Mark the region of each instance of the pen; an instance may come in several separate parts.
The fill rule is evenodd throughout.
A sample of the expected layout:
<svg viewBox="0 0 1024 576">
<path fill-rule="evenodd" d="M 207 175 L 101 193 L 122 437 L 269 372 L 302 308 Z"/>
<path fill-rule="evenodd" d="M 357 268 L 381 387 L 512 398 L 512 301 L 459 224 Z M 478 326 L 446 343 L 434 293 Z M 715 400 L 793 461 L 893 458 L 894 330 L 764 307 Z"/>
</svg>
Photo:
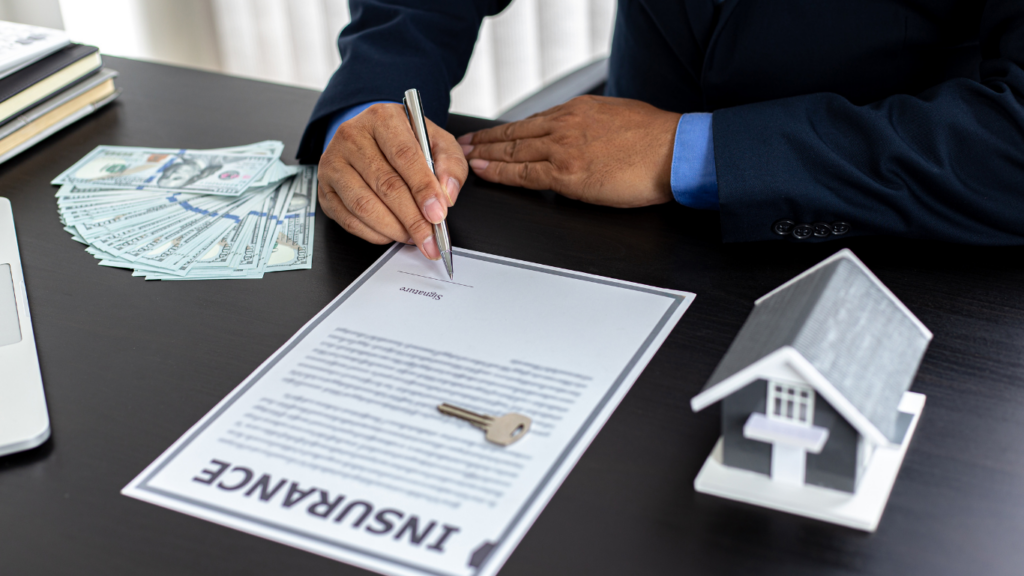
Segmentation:
<svg viewBox="0 0 1024 576">
<path fill-rule="evenodd" d="M 425 121 L 425 115 L 423 111 L 422 102 L 418 89 L 413 88 L 407 90 L 404 95 L 403 103 L 411 124 L 413 132 L 432 172 L 434 172 L 434 166 Z M 448 275 L 453 281 L 453 269 L 451 245 L 446 221 L 442 220 L 439 224 L 433 224 L 434 236 Z"/>
</svg>

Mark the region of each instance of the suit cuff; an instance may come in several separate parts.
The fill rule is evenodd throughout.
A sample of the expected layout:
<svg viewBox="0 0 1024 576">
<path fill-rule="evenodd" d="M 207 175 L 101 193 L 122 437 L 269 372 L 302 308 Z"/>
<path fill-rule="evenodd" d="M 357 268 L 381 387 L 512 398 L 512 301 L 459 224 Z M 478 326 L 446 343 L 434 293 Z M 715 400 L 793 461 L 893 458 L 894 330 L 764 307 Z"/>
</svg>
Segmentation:
<svg viewBox="0 0 1024 576">
<path fill-rule="evenodd" d="M 711 113 L 689 113 L 682 115 L 677 126 L 671 170 L 671 190 L 676 201 L 691 208 L 714 210 L 719 210 L 718 185 L 714 154 Z"/>
<path fill-rule="evenodd" d="M 357 105 L 338 111 L 331 120 L 326 134 L 322 152 L 325 152 L 333 137 L 340 125 L 356 116 L 372 105 L 380 103 L 395 103 L 392 101 L 373 101 Z"/>
</svg>

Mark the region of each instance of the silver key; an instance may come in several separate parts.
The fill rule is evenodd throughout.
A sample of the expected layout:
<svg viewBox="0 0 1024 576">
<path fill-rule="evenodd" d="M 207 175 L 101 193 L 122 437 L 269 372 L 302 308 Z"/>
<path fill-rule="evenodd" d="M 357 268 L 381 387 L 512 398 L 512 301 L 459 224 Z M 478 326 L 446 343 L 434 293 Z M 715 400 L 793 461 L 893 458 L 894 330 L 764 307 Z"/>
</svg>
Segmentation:
<svg viewBox="0 0 1024 576">
<path fill-rule="evenodd" d="M 485 431 L 485 438 L 490 442 L 504 446 L 508 446 L 526 435 L 530 428 L 532 420 L 523 414 L 511 413 L 496 417 L 480 414 L 445 403 L 437 406 L 438 412 L 464 420 Z"/>
</svg>

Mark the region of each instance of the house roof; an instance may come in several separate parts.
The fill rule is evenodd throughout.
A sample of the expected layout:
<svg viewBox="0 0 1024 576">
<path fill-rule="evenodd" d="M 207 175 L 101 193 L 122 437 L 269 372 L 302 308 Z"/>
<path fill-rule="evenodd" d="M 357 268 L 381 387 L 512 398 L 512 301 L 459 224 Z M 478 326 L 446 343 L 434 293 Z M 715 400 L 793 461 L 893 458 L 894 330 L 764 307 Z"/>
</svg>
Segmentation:
<svg viewBox="0 0 1024 576">
<path fill-rule="evenodd" d="M 694 410 L 700 410 L 752 381 L 748 368 L 783 348 L 795 350 L 807 363 L 801 362 L 806 379 L 856 428 L 866 436 L 898 443 L 900 434 L 897 406 L 904 392 L 909 389 L 932 334 L 848 249 L 844 249 L 756 301 L 754 309 L 702 391 L 690 402 Z"/>
</svg>

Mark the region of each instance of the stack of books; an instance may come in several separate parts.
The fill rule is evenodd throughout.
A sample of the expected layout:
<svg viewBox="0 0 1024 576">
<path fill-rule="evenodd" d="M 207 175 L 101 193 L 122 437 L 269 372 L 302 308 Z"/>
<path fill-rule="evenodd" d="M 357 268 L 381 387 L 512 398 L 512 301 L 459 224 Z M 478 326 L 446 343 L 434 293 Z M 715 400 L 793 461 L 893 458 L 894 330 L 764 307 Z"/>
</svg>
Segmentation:
<svg viewBox="0 0 1024 576">
<path fill-rule="evenodd" d="M 115 99 L 120 92 L 113 83 L 118 72 L 102 67 L 101 57 L 96 47 L 72 43 L 63 31 L 0 21 L 0 163 L 4 162 L 63 128 L 88 115 Z"/>
</svg>

